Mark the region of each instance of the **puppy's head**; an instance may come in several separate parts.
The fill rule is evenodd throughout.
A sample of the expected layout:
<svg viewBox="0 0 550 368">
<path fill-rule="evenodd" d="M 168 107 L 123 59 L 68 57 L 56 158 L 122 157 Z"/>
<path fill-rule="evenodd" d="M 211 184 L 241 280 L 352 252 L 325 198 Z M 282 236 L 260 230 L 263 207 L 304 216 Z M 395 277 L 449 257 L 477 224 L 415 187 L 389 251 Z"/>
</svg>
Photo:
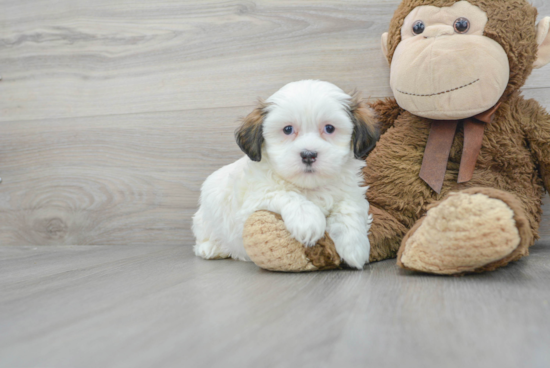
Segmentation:
<svg viewBox="0 0 550 368">
<path fill-rule="evenodd" d="M 334 85 L 326 82 L 307 80 L 286 85 L 264 102 L 260 102 L 259 106 L 243 120 L 241 127 L 236 131 L 236 140 L 242 150 L 254 161 L 267 161 L 278 175 L 300 187 L 313 188 L 338 178 L 338 174 L 355 158 L 362 158 L 373 148 L 379 137 L 371 111 L 357 93 L 350 96 Z"/>
</svg>

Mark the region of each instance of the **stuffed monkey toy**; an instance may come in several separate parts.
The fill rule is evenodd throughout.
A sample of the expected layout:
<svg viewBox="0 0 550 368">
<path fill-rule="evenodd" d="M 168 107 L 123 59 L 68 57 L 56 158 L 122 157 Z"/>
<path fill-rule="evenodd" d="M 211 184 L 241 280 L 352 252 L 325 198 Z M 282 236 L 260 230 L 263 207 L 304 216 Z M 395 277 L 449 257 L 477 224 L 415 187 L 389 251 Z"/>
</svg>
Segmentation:
<svg viewBox="0 0 550 368">
<path fill-rule="evenodd" d="M 524 100 L 519 91 L 534 68 L 540 68 L 550 61 L 550 17 L 536 25 L 537 10 L 525 0 L 403 0 L 394 14 L 389 32 L 382 36 L 382 47 L 391 68 L 390 84 L 395 97 L 371 103 L 379 124 L 381 137 L 376 147 L 366 159 L 364 174 L 373 222 L 369 236 L 371 245 L 370 262 L 396 257 L 399 267 L 416 271 L 448 275 L 495 270 L 525 256 L 538 237 L 542 198 L 550 186 L 550 116 L 535 100 Z M 244 231 L 245 248 L 254 262 L 263 268 L 279 271 L 305 271 L 342 267 L 328 235 L 314 247 L 306 248 L 288 236 L 281 218 L 274 214 L 261 211 L 250 216 Z"/>
</svg>

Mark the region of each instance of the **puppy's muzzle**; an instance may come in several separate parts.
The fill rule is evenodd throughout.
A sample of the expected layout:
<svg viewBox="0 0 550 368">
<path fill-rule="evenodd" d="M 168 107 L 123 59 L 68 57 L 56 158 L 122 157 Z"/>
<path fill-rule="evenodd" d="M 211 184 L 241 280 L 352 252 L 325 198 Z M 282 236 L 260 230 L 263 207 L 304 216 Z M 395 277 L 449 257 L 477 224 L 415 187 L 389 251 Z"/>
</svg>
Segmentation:
<svg viewBox="0 0 550 368">
<path fill-rule="evenodd" d="M 301 152 L 300 155 L 302 158 L 302 162 L 307 165 L 312 165 L 316 160 L 317 156 L 317 152 L 306 150 L 305 150 Z"/>
</svg>

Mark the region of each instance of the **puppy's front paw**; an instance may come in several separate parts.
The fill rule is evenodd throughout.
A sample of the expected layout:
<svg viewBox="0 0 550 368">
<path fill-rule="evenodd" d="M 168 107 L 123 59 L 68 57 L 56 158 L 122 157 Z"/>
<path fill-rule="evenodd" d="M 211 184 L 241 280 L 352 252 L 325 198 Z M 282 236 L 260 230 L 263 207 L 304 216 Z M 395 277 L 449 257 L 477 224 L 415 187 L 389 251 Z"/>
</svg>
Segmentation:
<svg viewBox="0 0 550 368">
<path fill-rule="evenodd" d="M 318 240 L 324 236 L 326 227 L 326 217 L 320 209 L 312 203 L 307 202 L 294 205 L 290 205 L 283 208 L 281 215 L 287 229 L 294 238 L 306 246 L 314 246 Z"/>
<path fill-rule="evenodd" d="M 350 266 L 359 269 L 363 269 L 363 266 L 369 261 L 370 251 L 370 243 L 366 232 L 362 232 L 345 228 L 342 226 L 331 226 L 328 232 L 335 244 L 336 250 L 342 259 Z"/>
</svg>

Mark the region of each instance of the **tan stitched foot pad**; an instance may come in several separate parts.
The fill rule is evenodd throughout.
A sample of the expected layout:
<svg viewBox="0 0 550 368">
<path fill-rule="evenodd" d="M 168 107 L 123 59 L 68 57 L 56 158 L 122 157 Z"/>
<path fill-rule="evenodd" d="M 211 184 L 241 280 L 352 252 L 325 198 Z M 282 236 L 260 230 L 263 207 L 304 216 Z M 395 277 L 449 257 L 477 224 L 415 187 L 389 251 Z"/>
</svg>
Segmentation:
<svg viewBox="0 0 550 368">
<path fill-rule="evenodd" d="M 507 257 L 519 247 L 521 239 L 514 218 L 514 211 L 502 201 L 483 194 L 468 194 L 463 192 L 451 194 L 449 198 L 436 207 L 429 210 L 419 227 L 404 241 L 404 248 L 399 259 L 400 264 L 405 268 L 425 272 L 440 274 L 456 274 L 473 271 Z"/>
<path fill-rule="evenodd" d="M 328 236 L 320 240 L 316 246 L 307 248 L 293 238 L 287 230 L 280 215 L 266 211 L 259 211 L 250 216 L 244 226 L 243 237 L 245 250 L 253 262 L 261 268 L 272 271 L 293 272 L 313 271 L 339 268 L 340 260 L 333 243 Z"/>
</svg>

